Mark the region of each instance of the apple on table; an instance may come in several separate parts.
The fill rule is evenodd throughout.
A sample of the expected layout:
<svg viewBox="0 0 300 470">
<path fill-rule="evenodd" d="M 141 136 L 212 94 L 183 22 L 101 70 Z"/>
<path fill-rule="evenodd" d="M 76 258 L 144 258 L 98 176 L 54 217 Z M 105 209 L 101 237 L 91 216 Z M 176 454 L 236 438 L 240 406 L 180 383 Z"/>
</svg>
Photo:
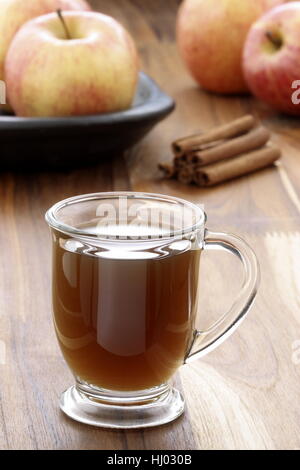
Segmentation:
<svg viewBox="0 0 300 470">
<path fill-rule="evenodd" d="M 243 76 L 241 61 L 244 42 L 251 26 L 264 12 L 277 5 L 284 3 L 284 0 L 185 0 L 179 10 L 177 24 L 177 39 L 180 52 L 186 65 L 197 82 L 205 89 L 209 91 L 228 94 L 246 92 L 248 88 Z"/>
<path fill-rule="evenodd" d="M 253 25 L 246 40 L 243 57 L 243 65 L 245 78 L 252 93 L 259 98 L 278 110 L 293 115 L 300 115 L 300 103 L 293 101 L 292 96 L 295 91 L 295 82 L 299 88 L 300 72 L 300 2 L 293 2 L 275 8 L 268 12 Z"/>
<path fill-rule="evenodd" d="M 68 10 L 92 10 L 86 0 L 1 0 L 0 3 L 0 80 L 4 80 L 4 63 L 6 54 L 9 46 L 15 34 L 24 23 L 33 18 L 41 15 L 56 11 L 57 9 Z"/>
<path fill-rule="evenodd" d="M 26 23 L 16 34 L 10 46 L 5 63 L 5 75 L 9 102 L 17 115 L 26 117 L 65 116 L 84 115 L 123 110 L 130 107 L 135 93 L 138 76 L 138 54 L 133 40 L 124 27 L 111 17 L 95 12 L 59 12 L 41 16 Z"/>
</svg>

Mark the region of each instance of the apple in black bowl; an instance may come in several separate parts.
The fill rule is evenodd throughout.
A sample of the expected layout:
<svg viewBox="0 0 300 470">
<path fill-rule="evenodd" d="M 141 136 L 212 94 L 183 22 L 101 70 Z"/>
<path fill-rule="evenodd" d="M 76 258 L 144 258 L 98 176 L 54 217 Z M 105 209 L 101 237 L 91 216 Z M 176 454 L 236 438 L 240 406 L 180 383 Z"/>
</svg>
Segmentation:
<svg viewBox="0 0 300 470">
<path fill-rule="evenodd" d="M 8 99 L 17 116 L 1 115 L 0 120 L 0 136 L 2 140 L 1 167 L 25 168 L 60 167 L 68 168 L 79 163 L 86 163 L 123 151 L 135 143 L 174 108 L 174 101 L 168 96 L 146 75 L 138 71 L 138 57 L 134 43 L 130 36 L 122 26 L 110 17 L 94 12 L 58 12 L 33 19 L 23 26 L 16 35 L 8 52 L 5 68 Z"/>
</svg>

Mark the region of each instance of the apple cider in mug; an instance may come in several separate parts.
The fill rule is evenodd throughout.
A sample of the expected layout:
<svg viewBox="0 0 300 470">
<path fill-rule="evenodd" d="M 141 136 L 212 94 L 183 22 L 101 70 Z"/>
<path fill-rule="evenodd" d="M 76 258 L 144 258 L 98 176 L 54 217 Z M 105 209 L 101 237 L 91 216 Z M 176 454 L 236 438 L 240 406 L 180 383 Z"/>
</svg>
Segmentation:
<svg viewBox="0 0 300 470">
<path fill-rule="evenodd" d="M 192 339 L 194 312 L 197 305 L 197 296 L 200 250 L 191 250 L 191 243 L 187 240 L 181 242 L 175 249 L 149 250 L 137 252 L 89 250 L 83 245 L 54 231 L 54 253 L 53 296 L 55 329 L 62 352 L 70 368 L 79 380 L 106 389 L 124 391 L 148 389 L 166 383 L 183 362 Z"/>
<path fill-rule="evenodd" d="M 212 232 L 205 228 L 206 216 L 202 207 L 178 198 L 156 194 L 125 192 L 110 192 L 76 196 L 57 203 L 46 213 L 46 219 L 51 228 L 53 244 L 53 307 L 55 328 L 60 347 L 68 365 L 75 377 L 75 383 L 60 396 L 60 407 L 66 415 L 80 422 L 103 427 L 127 429 L 155 426 L 175 420 L 184 410 L 184 399 L 180 392 L 170 384 L 170 380 L 181 366 L 210 351 L 235 330 L 247 313 L 256 295 L 259 271 L 256 258 L 250 247 L 237 236 L 220 232 Z M 199 284 L 200 261 L 203 251 L 212 249 L 225 251 L 238 258 L 245 269 L 241 289 L 231 308 L 218 320 L 205 329 L 195 329 L 199 293 L 203 291 Z"/>
</svg>

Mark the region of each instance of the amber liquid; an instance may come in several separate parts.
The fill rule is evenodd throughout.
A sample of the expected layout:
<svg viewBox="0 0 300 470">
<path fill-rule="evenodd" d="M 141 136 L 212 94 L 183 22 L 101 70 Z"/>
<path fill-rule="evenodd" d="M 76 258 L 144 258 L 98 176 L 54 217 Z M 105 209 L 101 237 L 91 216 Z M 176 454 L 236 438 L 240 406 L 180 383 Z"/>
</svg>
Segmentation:
<svg viewBox="0 0 300 470">
<path fill-rule="evenodd" d="M 158 254 L 152 258 L 146 253 L 140 253 L 138 258 L 123 259 L 116 255 L 103 257 L 98 254 L 87 254 L 85 249 L 79 248 L 72 242 L 66 243 L 63 235 L 56 232 L 54 241 L 53 292 L 54 320 L 57 337 L 64 357 L 73 372 L 80 380 L 102 388 L 121 391 L 133 391 L 146 389 L 166 383 L 183 362 L 192 338 L 197 296 L 200 250 L 189 250 L 181 252 Z"/>
</svg>

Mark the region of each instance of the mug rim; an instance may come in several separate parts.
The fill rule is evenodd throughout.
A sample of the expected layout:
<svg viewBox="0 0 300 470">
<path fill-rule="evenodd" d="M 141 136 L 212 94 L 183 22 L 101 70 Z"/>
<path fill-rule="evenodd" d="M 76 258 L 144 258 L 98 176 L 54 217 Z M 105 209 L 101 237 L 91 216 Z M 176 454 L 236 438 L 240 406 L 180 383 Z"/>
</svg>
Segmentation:
<svg viewBox="0 0 300 470">
<path fill-rule="evenodd" d="M 188 207 L 194 210 L 197 217 L 197 219 L 195 223 L 181 229 L 170 231 L 169 235 L 162 235 L 158 237 L 151 237 L 151 241 L 169 239 L 173 239 L 181 235 L 192 233 L 201 228 L 205 225 L 207 218 L 206 211 L 196 204 L 184 199 L 164 194 L 143 192 L 127 191 L 110 191 L 108 192 L 104 192 L 88 193 L 70 197 L 57 202 L 46 211 L 45 216 L 45 220 L 50 227 L 65 234 L 77 236 L 81 238 L 99 240 L 103 239 L 107 241 L 114 238 L 115 241 L 115 236 L 101 236 L 86 232 L 58 220 L 57 215 L 60 210 L 66 207 L 77 203 L 86 202 L 94 200 L 118 198 L 125 196 L 131 199 L 145 199 L 163 201 L 180 204 Z M 118 238 L 118 242 L 129 242 L 133 240 L 127 239 Z M 148 240 L 142 239 L 135 239 L 134 243 L 145 242 Z"/>
</svg>

